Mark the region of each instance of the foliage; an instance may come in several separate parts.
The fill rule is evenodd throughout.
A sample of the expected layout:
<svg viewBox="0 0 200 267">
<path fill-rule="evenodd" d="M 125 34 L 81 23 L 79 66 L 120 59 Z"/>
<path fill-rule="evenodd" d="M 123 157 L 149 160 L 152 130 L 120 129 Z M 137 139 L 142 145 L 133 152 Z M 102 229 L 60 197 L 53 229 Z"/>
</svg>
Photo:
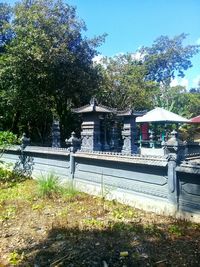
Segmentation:
<svg viewBox="0 0 200 267">
<path fill-rule="evenodd" d="M 73 182 L 69 182 L 64 184 L 63 184 L 61 188 L 61 192 L 63 197 L 68 199 L 71 198 L 75 197 L 81 193 L 74 187 Z"/>
<path fill-rule="evenodd" d="M 51 172 L 52 173 L 48 173 L 45 177 L 45 175 L 40 175 L 42 176 L 37 179 L 38 187 L 38 191 L 40 196 L 42 197 L 46 197 L 50 198 L 60 193 L 61 189 L 60 183 L 59 181 L 59 177 L 55 175 L 55 174 Z"/>
<path fill-rule="evenodd" d="M 19 265 L 22 261 L 24 258 L 24 253 L 19 254 L 17 251 L 14 251 L 10 253 L 9 258 L 9 263 L 13 265 L 14 266 Z"/>
<path fill-rule="evenodd" d="M 113 107 L 117 107 L 119 109 L 123 109 L 129 106 L 133 107 L 136 109 L 143 109 L 152 107 L 152 97 L 157 90 L 157 83 L 149 81 L 144 81 L 147 74 L 145 66 L 139 62 L 138 62 L 129 54 L 125 54 L 123 55 L 116 56 L 113 58 L 104 58 L 102 61 L 102 67 L 99 69 L 102 74 L 102 80 L 101 89 L 99 92 L 98 96 L 102 101 L 104 103 Z"/>
<path fill-rule="evenodd" d="M 46 175 L 44 175 L 42 174 L 37 180 L 39 196 L 50 198 L 52 197 L 59 196 L 57 195 L 63 196 L 64 199 L 69 199 L 74 197 L 78 195 L 79 193 L 74 186 L 72 182 L 68 182 L 64 184 L 61 184 L 60 181 L 59 177 L 57 176 L 52 172 L 51 172 Z"/>
<path fill-rule="evenodd" d="M 182 229 L 179 225 L 175 224 L 171 224 L 173 225 L 170 225 L 168 229 L 169 233 L 173 234 L 177 236 L 181 236 L 183 234 L 183 230 Z"/>
<path fill-rule="evenodd" d="M 143 62 L 147 66 L 148 72 L 147 79 L 152 81 L 160 82 L 166 86 L 170 86 L 171 79 L 175 78 L 176 73 L 179 77 L 184 77 L 184 71 L 193 66 L 190 60 L 193 56 L 199 52 L 200 45 L 190 45 L 184 46 L 183 43 L 187 36 L 188 35 L 183 33 L 170 39 L 168 36 L 161 36 L 154 41 L 152 47 L 143 47 L 139 50 L 142 56 Z"/>
<path fill-rule="evenodd" d="M 17 134 L 28 132 L 33 142 L 49 144 L 50 140 L 52 122 L 54 118 L 59 119 L 61 128 L 61 140 L 67 138 L 73 130 L 79 129 L 79 122 L 70 111 L 72 107 L 86 104 L 92 96 L 96 95 L 102 103 L 122 110 L 130 106 L 139 110 L 150 109 L 157 105 L 189 117 L 199 115 L 199 92 L 197 87 L 189 93 L 180 87 L 174 88 L 170 87 L 171 79 L 177 75 L 183 77 L 186 70 L 192 66 L 191 59 L 200 50 L 198 45 L 184 45 L 187 34 L 181 34 L 172 38 L 161 36 L 155 40 L 151 47 L 142 47 L 139 52 L 140 58 L 138 59 L 132 54 L 119 55 L 112 58 L 103 58 L 101 64 L 93 64 L 94 57 L 98 54 L 97 47 L 105 40 L 105 35 L 90 39 L 84 36 L 86 29 L 85 23 L 77 17 L 75 8 L 61 0 L 20 0 L 12 9 L 6 4 L 0 4 L 0 114 L 3 114 L 1 125 L 2 129 L 8 129 Z"/>
<path fill-rule="evenodd" d="M 11 8 L 8 4 L 4 3 L 0 3 L 0 54 L 4 52 L 5 52 L 5 49 L 6 43 L 7 45 L 12 38 L 13 36 L 13 34 L 9 27 L 8 27 L 10 19 L 11 19 L 12 12 Z"/>
<path fill-rule="evenodd" d="M 0 221 L 2 222 L 6 220 L 13 219 L 15 218 L 16 211 L 16 207 L 14 206 L 9 206 L 8 208 L 4 209 L 3 213 L 0 215 Z"/>
<path fill-rule="evenodd" d="M 12 132 L 6 131 L 0 131 L 0 153 L 2 154 L 5 150 L 6 149 L 10 146 L 17 143 L 18 140 L 16 134 L 15 136 Z"/>
<path fill-rule="evenodd" d="M 3 188 L 13 187 L 16 183 L 22 182 L 30 178 L 27 177 L 23 175 L 19 175 L 19 174 L 12 170 L 12 167 L 5 163 L 0 163 L 0 186 Z"/>
<path fill-rule="evenodd" d="M 147 71 L 146 80 L 158 82 L 160 84 L 159 89 L 154 100 L 154 106 L 159 106 L 167 109 L 177 113 L 181 115 L 186 115 L 190 118 L 192 114 L 196 114 L 196 112 L 192 111 L 192 104 L 190 104 L 191 95 L 187 95 L 185 88 L 180 86 L 172 87 L 170 85 L 171 81 L 177 76 L 184 77 L 184 73 L 188 68 L 192 67 L 191 58 L 199 52 L 200 45 L 186 45 L 185 47 L 183 43 L 187 36 L 188 35 L 183 33 L 170 39 L 168 36 L 161 36 L 155 40 L 151 47 L 142 47 L 139 52 L 141 55 L 141 60 Z"/>
<path fill-rule="evenodd" d="M 171 87 L 170 84 L 172 79 L 177 75 L 183 77 L 184 75 L 184 71 L 192 66 L 190 58 L 199 52 L 199 46 L 193 45 L 184 46 L 183 42 L 187 35 L 186 34 L 182 34 L 171 39 L 166 36 L 162 36 L 155 40 L 152 47 L 144 47 L 137 52 L 140 56 L 136 59 L 135 54 L 124 54 L 116 56 L 112 58 L 103 58 L 99 67 L 99 71 L 102 76 L 101 90 L 98 92 L 98 96 L 105 104 L 113 106 L 119 109 L 123 109 L 129 106 L 139 110 L 144 109 L 150 109 L 156 106 L 162 107 L 179 114 L 188 117 L 198 115 L 199 109 L 199 97 L 198 90 L 193 89 L 193 91 L 188 93 L 184 87 L 180 86 Z"/>
<path fill-rule="evenodd" d="M 0 206 L 1 208 L 1 204 L 5 203 L 5 201 L 11 202 L 11 204 L 13 200 L 20 200 L 22 199 L 28 201 L 32 201 L 36 196 L 36 183 L 34 180 L 26 179 L 23 181 L 15 181 L 11 183 L 7 183 L 8 186 L 7 187 L 5 183 L 1 183 L 0 188 Z"/>
<path fill-rule="evenodd" d="M 61 128 L 71 133 L 70 124 L 73 128 L 73 123 L 68 124 L 69 120 L 73 122 L 70 110 L 72 105 L 78 105 L 84 103 L 89 100 L 90 96 L 94 94 L 98 84 L 98 77 L 96 69 L 93 67 L 92 58 L 97 54 L 96 47 L 104 40 L 104 36 L 91 39 L 84 37 L 83 33 L 86 29 L 84 22 L 77 18 L 75 8 L 59 0 L 38 0 L 28 1 L 24 0 L 15 5 L 13 13 L 13 19 L 9 21 L 9 27 L 15 33 L 13 38 L 6 46 L 6 52 L 0 58 L 0 96 L 1 100 L 0 111 L 5 110 L 5 115 L 3 119 L 3 126 L 11 129 L 15 132 L 29 131 L 33 139 L 40 139 L 40 142 L 46 142 L 49 135 L 53 117 L 58 117 L 61 121 Z M 63 133 L 65 138 L 67 133 Z"/>
</svg>

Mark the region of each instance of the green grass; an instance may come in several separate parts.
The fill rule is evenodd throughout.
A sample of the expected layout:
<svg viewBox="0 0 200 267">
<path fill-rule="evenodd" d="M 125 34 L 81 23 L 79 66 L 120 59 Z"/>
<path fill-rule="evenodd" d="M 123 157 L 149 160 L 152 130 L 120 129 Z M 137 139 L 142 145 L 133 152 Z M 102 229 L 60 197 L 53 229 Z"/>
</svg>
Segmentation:
<svg viewBox="0 0 200 267">
<path fill-rule="evenodd" d="M 183 230 L 182 227 L 177 224 L 173 224 L 169 226 L 168 229 L 169 233 L 177 236 L 181 236 L 183 234 Z"/>
<path fill-rule="evenodd" d="M 57 195 L 61 192 L 61 188 L 60 184 L 59 177 L 57 176 L 53 173 L 49 173 L 46 175 L 41 175 L 37 180 L 37 185 L 39 196 L 45 198 L 43 197 L 47 197 L 49 198 L 53 197 Z"/>
<path fill-rule="evenodd" d="M 61 191 L 63 197 L 67 199 L 75 197 L 81 193 L 74 187 L 73 182 L 68 182 L 64 184 L 63 185 Z"/>
<path fill-rule="evenodd" d="M 38 190 L 39 196 L 44 197 L 50 198 L 52 197 L 61 196 L 65 199 L 73 198 L 74 197 L 78 195 L 79 193 L 75 188 L 73 184 L 73 182 L 68 182 L 64 184 L 61 184 L 60 181 L 59 177 L 57 176 L 53 173 L 49 173 L 46 175 L 40 175 L 42 176 L 37 179 L 38 186 Z"/>
<path fill-rule="evenodd" d="M 0 188 L 0 222 L 4 224 L 9 237 L 9 242 L 13 243 L 13 252 L 9 247 L 5 250 L 8 266 L 26 266 L 31 266 L 33 258 L 35 257 L 35 249 L 30 251 L 29 239 L 26 239 L 30 232 L 33 239 L 36 244 L 41 243 L 37 249 L 45 259 L 45 266 L 49 266 L 49 259 L 55 246 L 55 258 L 64 256 L 60 252 L 60 241 L 65 242 L 67 248 L 69 239 L 72 246 L 76 246 L 77 242 L 85 245 L 81 248 L 81 252 L 85 253 L 85 249 L 94 238 L 94 245 L 100 255 L 102 249 L 108 245 L 108 255 L 104 250 L 104 254 L 107 258 L 114 259 L 112 255 L 119 255 L 119 252 L 128 251 L 128 259 L 136 264 L 141 261 L 141 266 L 147 266 L 145 261 L 149 260 L 149 266 L 154 266 L 154 263 L 166 258 L 171 257 L 167 266 L 183 266 L 190 262 L 191 254 L 194 249 L 194 242 L 191 240 L 199 240 L 199 224 L 195 224 L 138 210 L 126 205 L 121 204 L 116 201 L 109 201 L 105 200 L 105 209 L 102 213 L 102 197 L 90 196 L 77 191 L 72 182 L 61 184 L 59 178 L 55 175 L 50 173 L 45 176 L 41 177 L 44 180 L 27 180 L 13 185 L 7 188 Z M 18 234 L 13 234 L 16 225 L 20 225 L 20 237 L 22 241 L 21 249 L 16 242 Z M 176 264 L 180 261 L 178 254 L 174 264 L 174 250 L 183 251 L 184 255 L 179 265 Z M 197 254 L 193 253 L 194 261 L 198 261 L 198 244 L 195 243 Z M 46 241 L 51 242 L 49 248 L 43 252 L 43 248 Z M 147 247 L 143 253 L 138 250 L 142 246 Z M 186 248 L 185 241 L 189 242 L 189 250 Z M 69 266 L 67 258 L 63 266 Z M 45 197 L 40 197 L 38 192 L 40 186 L 40 193 Z M 147 252 L 149 258 L 144 258 L 144 256 Z M 87 257 L 90 257 L 91 251 L 89 251 Z M 188 256 L 188 262 L 183 259 Z M 187 266 L 197 266 L 189 263 Z M 76 266 L 81 266 L 81 264 L 76 264 Z M 2 233 L 6 232 L 2 229 Z"/>
<path fill-rule="evenodd" d="M 1 188 L 5 188 L 12 187 L 18 183 L 22 182 L 28 179 L 30 179 L 30 177 L 25 177 L 27 176 L 21 175 L 19 174 L 14 171 L 13 170 L 13 165 L 8 163 L 0 162 L 0 184 Z"/>
</svg>

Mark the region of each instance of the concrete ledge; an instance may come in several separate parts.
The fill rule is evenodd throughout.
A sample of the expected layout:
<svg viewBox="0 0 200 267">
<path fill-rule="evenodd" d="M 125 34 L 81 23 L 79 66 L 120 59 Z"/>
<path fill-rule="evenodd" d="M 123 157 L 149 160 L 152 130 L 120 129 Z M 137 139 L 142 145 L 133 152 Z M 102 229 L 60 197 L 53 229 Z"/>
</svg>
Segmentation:
<svg viewBox="0 0 200 267">
<path fill-rule="evenodd" d="M 196 214 L 182 211 L 177 212 L 177 207 L 169 202 L 157 197 L 154 197 L 154 199 L 146 197 L 146 196 L 133 192 L 129 192 L 118 189 L 112 190 L 112 186 L 109 191 L 109 187 L 105 186 L 105 188 L 104 192 L 108 192 L 104 197 L 108 200 L 114 200 L 114 199 L 123 204 L 129 205 L 136 208 L 149 212 L 153 212 L 160 215 L 171 216 L 172 216 L 178 219 L 182 219 L 195 222 L 200 224 L 200 214 Z M 94 183 L 90 183 L 90 184 L 78 179 L 74 179 L 74 184 L 77 189 L 81 191 L 89 194 L 98 196 L 102 197 L 102 186 L 98 184 Z"/>
<path fill-rule="evenodd" d="M 31 146 L 27 146 L 24 151 L 26 153 L 39 154 L 54 155 L 58 155 L 67 156 L 71 153 L 65 148 L 55 148 L 49 147 Z M 20 154 L 20 146 L 13 146 L 9 148 L 5 151 L 5 153 L 14 154 Z"/>
<path fill-rule="evenodd" d="M 96 159 L 108 161 L 121 162 L 136 164 L 138 164 L 156 166 L 166 167 L 168 162 L 167 159 L 160 156 L 142 156 L 135 156 L 137 155 L 128 156 L 117 154 L 116 155 L 111 153 L 98 153 L 82 152 L 78 152 L 74 154 L 74 157 L 93 159 Z"/>
</svg>

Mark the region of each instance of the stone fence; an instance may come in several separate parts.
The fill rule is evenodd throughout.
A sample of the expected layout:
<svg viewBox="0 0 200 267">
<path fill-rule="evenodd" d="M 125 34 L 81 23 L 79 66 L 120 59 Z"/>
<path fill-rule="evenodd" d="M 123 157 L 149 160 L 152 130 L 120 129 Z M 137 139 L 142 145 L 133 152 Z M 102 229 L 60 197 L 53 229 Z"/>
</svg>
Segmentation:
<svg viewBox="0 0 200 267">
<path fill-rule="evenodd" d="M 76 150 L 77 141 L 72 138 L 69 142 L 71 145 L 70 149 L 39 147 L 28 146 L 24 147 L 13 147 L 4 153 L 2 160 L 9 163 L 13 163 L 15 170 L 35 177 L 51 172 L 60 177 L 63 182 L 70 181 L 80 190 L 88 193 L 101 195 L 110 199 L 114 199 L 148 211 L 152 211 L 160 214 L 171 215 L 196 221 L 200 221 L 200 167 L 199 146 L 193 150 L 194 153 L 186 154 L 186 146 L 182 144 L 174 137 L 166 145 L 164 155 L 124 155 L 120 153 L 108 152 L 87 152 Z"/>
</svg>

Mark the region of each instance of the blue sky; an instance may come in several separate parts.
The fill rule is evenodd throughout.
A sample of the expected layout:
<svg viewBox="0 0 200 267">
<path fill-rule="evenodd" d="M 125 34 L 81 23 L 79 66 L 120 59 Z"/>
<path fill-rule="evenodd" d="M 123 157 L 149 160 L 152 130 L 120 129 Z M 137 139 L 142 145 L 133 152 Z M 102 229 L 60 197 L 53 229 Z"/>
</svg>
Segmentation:
<svg viewBox="0 0 200 267">
<path fill-rule="evenodd" d="M 141 46 L 151 46 L 154 40 L 161 35 L 167 35 L 172 37 L 183 32 L 189 34 L 185 44 L 200 44 L 200 0 L 68 0 L 66 2 L 77 7 L 77 15 L 86 22 L 87 30 L 86 35 L 90 37 L 107 33 L 108 35 L 104 44 L 98 49 L 101 54 L 107 56 L 112 56 L 119 53 L 134 52 Z M 190 87 L 188 88 L 195 86 L 200 78 L 200 55 L 194 57 L 192 61 L 193 67 L 187 71 L 184 79 L 178 82 Z M 13 0 L 4 0 L 4 2 L 12 3 L 16 2 Z"/>
</svg>

